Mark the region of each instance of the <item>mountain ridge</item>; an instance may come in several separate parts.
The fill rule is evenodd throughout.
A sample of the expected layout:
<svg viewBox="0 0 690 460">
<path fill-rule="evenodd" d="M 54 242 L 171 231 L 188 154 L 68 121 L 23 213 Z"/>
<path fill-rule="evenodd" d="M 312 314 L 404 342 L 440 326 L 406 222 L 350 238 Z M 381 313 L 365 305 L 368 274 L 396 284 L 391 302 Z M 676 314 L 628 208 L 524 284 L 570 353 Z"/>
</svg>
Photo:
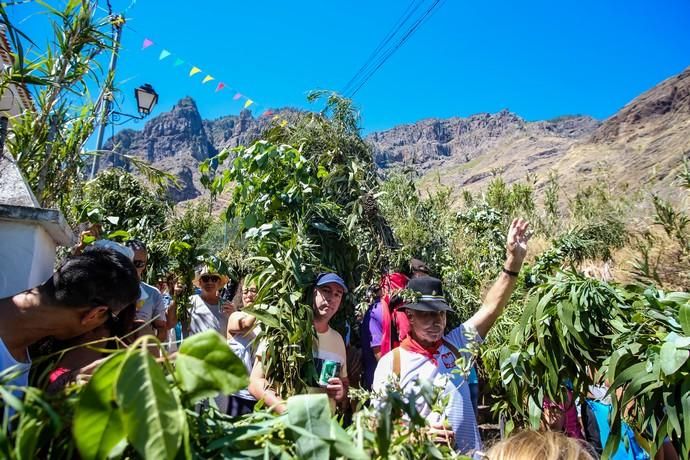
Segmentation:
<svg viewBox="0 0 690 460">
<path fill-rule="evenodd" d="M 505 109 L 495 113 L 479 113 L 468 117 L 428 118 L 368 134 L 365 139 L 372 148 L 376 165 L 383 171 L 403 166 L 414 169 L 420 177 L 420 184 L 429 186 L 433 183 L 454 187 L 481 188 L 493 175 L 500 173 L 508 183 L 523 179 L 528 175 L 537 177 L 536 187 L 545 180 L 551 170 L 556 170 L 570 187 L 592 178 L 592 172 L 603 168 L 612 184 L 645 183 L 662 190 L 670 187 L 673 174 L 690 148 L 690 67 L 679 74 L 663 81 L 631 101 L 608 119 L 600 121 L 586 115 L 569 115 L 541 121 L 528 121 Z M 251 144 L 272 122 L 272 117 L 254 117 L 248 110 L 210 120 L 202 118 L 195 101 L 190 97 L 183 97 L 172 109 L 149 120 L 141 131 L 122 130 L 106 143 L 105 149 L 136 156 L 149 162 L 155 167 L 178 176 L 184 185 L 181 190 L 171 189 L 171 196 L 176 202 L 191 199 L 204 193 L 198 170 L 199 163 L 226 148 Z M 120 155 L 108 155 L 102 166 L 127 166 Z M 295 108 L 284 108 L 275 113 L 298 112 Z"/>
</svg>

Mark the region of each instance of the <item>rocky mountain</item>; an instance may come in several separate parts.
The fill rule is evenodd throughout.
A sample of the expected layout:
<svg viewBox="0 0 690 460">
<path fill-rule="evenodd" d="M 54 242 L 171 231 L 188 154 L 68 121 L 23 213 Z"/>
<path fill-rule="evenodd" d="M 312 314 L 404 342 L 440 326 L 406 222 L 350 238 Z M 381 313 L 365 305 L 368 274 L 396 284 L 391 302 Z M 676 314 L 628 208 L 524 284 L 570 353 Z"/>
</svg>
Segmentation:
<svg viewBox="0 0 690 460">
<path fill-rule="evenodd" d="M 464 118 L 428 119 L 368 135 L 366 139 L 371 145 L 379 168 L 412 167 L 420 174 L 422 186 L 432 187 L 439 183 L 459 189 L 463 187 L 480 188 L 498 171 L 508 182 L 524 179 L 528 174 L 536 178 L 538 188 L 552 169 L 556 171 L 570 188 L 589 180 L 601 180 L 602 174 L 613 186 L 625 183 L 661 188 L 669 187 L 684 154 L 690 151 L 690 67 L 683 72 L 661 83 L 632 101 L 612 117 L 602 122 L 587 116 L 564 116 L 553 120 L 530 122 L 507 110 L 492 114 L 484 113 Z M 188 97 L 179 101 L 171 110 L 148 121 L 142 131 L 123 130 L 109 141 L 105 148 L 142 158 L 157 168 L 176 174 L 184 185 L 183 190 L 170 190 L 176 201 L 191 199 L 204 193 L 199 180 L 198 164 L 225 148 L 252 143 L 271 122 L 270 117 L 254 118 L 249 111 L 212 120 L 203 120 L 194 101 Z M 103 165 L 123 165 L 123 158 L 112 154 Z"/>
</svg>

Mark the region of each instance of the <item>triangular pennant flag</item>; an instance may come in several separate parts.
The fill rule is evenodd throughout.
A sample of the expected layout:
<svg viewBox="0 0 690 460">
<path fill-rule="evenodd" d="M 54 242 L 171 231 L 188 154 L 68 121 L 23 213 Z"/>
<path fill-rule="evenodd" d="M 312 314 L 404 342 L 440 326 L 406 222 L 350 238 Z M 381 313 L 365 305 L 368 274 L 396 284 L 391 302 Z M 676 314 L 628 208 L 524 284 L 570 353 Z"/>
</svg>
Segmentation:
<svg viewBox="0 0 690 460">
<path fill-rule="evenodd" d="M 189 73 L 189 75 L 190 77 L 200 72 L 202 70 L 195 66 L 193 66 Z"/>
<path fill-rule="evenodd" d="M 202 84 L 204 84 L 212 80 L 214 80 L 214 77 L 213 77 L 209 75 L 208 75 L 203 79 Z"/>
<path fill-rule="evenodd" d="M 221 90 L 225 88 L 225 84 L 223 82 L 219 82 L 215 90 L 215 92 L 219 92 Z"/>
<path fill-rule="evenodd" d="M 153 41 L 147 38 L 145 38 L 142 44 L 142 50 L 147 48 L 153 45 L 154 43 Z"/>
<path fill-rule="evenodd" d="M 245 109 L 249 107 L 249 106 L 253 104 L 253 100 L 249 99 L 248 98 L 244 105 L 244 107 Z"/>
<path fill-rule="evenodd" d="M 159 56 L 159 60 L 162 60 L 170 56 L 172 54 L 167 50 L 163 49 L 160 54 Z"/>
<path fill-rule="evenodd" d="M 233 96 L 233 100 L 238 100 L 242 97 L 241 93 L 237 92 L 239 93 L 237 93 Z"/>
<path fill-rule="evenodd" d="M 174 64 L 175 67 L 182 65 L 184 62 L 185 61 L 179 58 L 176 58 Z"/>
<path fill-rule="evenodd" d="M 267 117 L 273 114 L 274 112 L 272 110 L 268 109 L 266 110 L 265 110 L 261 116 L 262 117 Z"/>
</svg>

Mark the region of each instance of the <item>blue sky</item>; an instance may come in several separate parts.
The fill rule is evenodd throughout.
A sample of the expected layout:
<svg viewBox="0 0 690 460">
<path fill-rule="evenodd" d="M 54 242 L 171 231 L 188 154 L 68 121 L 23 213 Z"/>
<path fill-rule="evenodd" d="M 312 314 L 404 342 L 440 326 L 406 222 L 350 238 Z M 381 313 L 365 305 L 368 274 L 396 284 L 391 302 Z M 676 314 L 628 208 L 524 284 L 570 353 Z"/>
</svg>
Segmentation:
<svg viewBox="0 0 690 460">
<path fill-rule="evenodd" d="M 690 0 L 626 1 L 470 1 L 444 0 L 438 9 L 353 98 L 361 111 L 364 131 L 368 132 L 431 117 L 467 116 L 479 112 L 494 112 L 506 108 L 531 121 L 567 114 L 586 114 L 605 119 L 642 92 L 690 65 Z M 170 109 L 182 96 L 194 97 L 204 119 L 239 113 L 243 100 L 233 101 L 234 90 L 213 91 L 219 80 L 261 104 L 258 110 L 286 106 L 309 107 L 304 98 L 310 89 L 341 89 L 397 21 L 410 1 L 247 1 L 111 0 L 114 12 L 127 11 L 128 22 L 123 34 L 123 48 L 117 68 L 123 111 L 135 112 L 133 89 L 143 83 L 151 83 L 161 96 L 155 114 Z M 24 32 L 44 43 L 49 30 L 46 15 L 34 15 L 36 4 L 7 7 L 10 15 Z M 157 59 L 162 48 L 173 54 L 162 62 Z M 187 75 L 192 64 L 203 70 L 192 78 Z M 143 38 L 149 38 L 156 44 L 142 51 Z M 203 86 L 200 82 L 208 73 L 217 79 Z M 181 58 L 186 63 L 175 68 L 174 59 Z M 124 127 L 141 128 L 142 124 L 129 124 Z M 434 0 L 424 0 L 422 10 Z"/>
</svg>

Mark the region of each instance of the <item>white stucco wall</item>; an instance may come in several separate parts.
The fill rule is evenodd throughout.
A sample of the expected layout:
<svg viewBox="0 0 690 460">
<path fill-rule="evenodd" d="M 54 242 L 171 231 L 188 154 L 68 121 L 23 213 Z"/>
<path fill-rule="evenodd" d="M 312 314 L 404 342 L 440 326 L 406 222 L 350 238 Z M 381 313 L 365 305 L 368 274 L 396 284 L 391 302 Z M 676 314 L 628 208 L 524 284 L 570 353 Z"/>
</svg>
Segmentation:
<svg viewBox="0 0 690 460">
<path fill-rule="evenodd" d="M 0 221 L 0 298 L 12 295 L 39 284 L 47 279 L 53 271 L 55 256 L 55 245 L 52 239 L 40 225 L 5 221 Z"/>
</svg>

